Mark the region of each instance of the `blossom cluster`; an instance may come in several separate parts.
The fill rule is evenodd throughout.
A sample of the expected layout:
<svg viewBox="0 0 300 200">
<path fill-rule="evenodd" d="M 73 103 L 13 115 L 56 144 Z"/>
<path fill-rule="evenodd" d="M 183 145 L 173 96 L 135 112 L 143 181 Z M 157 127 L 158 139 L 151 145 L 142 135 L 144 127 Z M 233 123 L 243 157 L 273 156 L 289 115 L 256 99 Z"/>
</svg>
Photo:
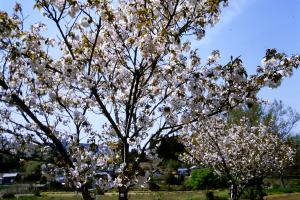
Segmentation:
<svg viewBox="0 0 300 200">
<path fill-rule="evenodd" d="M 183 158 L 191 162 L 195 162 L 202 165 L 211 167 L 218 174 L 226 179 L 229 184 L 235 185 L 241 190 L 248 185 L 254 180 L 264 178 L 271 173 L 280 172 L 285 168 L 293 164 L 293 160 L 295 155 L 295 149 L 285 140 L 279 137 L 278 133 L 271 132 L 269 125 L 260 124 L 256 126 L 250 126 L 249 119 L 243 118 L 240 120 L 240 124 L 231 124 L 221 117 L 214 117 L 201 122 L 200 122 L 192 128 L 192 132 L 189 136 L 188 134 L 183 138 L 188 149 L 189 154 L 184 156 Z"/>
</svg>

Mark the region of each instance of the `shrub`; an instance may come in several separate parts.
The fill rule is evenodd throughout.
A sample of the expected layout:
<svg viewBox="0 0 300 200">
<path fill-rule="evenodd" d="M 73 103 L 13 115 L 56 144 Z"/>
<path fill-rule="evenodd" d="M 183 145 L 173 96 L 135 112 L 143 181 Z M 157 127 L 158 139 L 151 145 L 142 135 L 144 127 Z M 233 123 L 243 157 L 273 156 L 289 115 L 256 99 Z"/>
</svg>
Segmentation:
<svg viewBox="0 0 300 200">
<path fill-rule="evenodd" d="M 256 199 L 260 199 L 260 192 L 262 192 L 261 194 L 262 196 L 266 196 L 267 194 L 266 195 L 265 191 L 260 191 L 255 187 L 251 186 L 253 187 L 248 187 L 244 189 L 246 190 L 244 190 L 242 195 L 242 199 L 251 199 L 249 200 Z"/>
<path fill-rule="evenodd" d="M 45 176 L 41 176 L 40 180 L 40 184 L 46 184 L 47 182 L 47 178 Z"/>
<path fill-rule="evenodd" d="M 214 192 L 212 191 L 206 191 L 205 196 L 206 196 L 206 200 L 228 200 L 228 197 L 224 196 L 215 196 Z"/>
<path fill-rule="evenodd" d="M 153 179 L 150 179 L 148 183 L 149 187 L 149 190 L 154 191 L 159 191 L 160 190 L 160 186 L 158 184 L 157 185 Z"/>
<path fill-rule="evenodd" d="M 24 181 L 29 182 L 33 182 L 40 181 L 41 175 L 41 162 L 37 161 L 28 161 L 24 163 L 22 167 L 24 172 Z"/>
<path fill-rule="evenodd" d="M 175 174 L 169 173 L 167 174 L 165 180 L 166 178 L 166 183 L 169 185 L 174 185 L 178 184 L 178 180 L 177 179 L 174 175 Z"/>
<path fill-rule="evenodd" d="M 12 193 L 4 193 L 2 196 L 3 199 L 11 199 L 15 198 L 15 195 Z"/>
<path fill-rule="evenodd" d="M 206 200 L 214 200 L 215 198 L 214 197 L 214 193 L 211 191 L 207 191 L 206 194 Z"/>
<path fill-rule="evenodd" d="M 280 187 L 276 187 L 278 188 L 272 188 L 267 190 L 268 195 L 269 194 L 280 193 L 289 193 L 300 192 L 300 188 L 298 187 L 290 187 L 286 188 Z"/>
<path fill-rule="evenodd" d="M 105 190 L 100 187 L 96 186 L 95 191 L 94 191 L 96 195 L 104 195 L 105 191 Z"/>
<path fill-rule="evenodd" d="M 192 190 L 201 189 L 206 189 L 217 188 L 222 186 L 222 184 L 219 177 L 215 174 L 213 172 L 211 169 L 197 169 L 192 172 L 191 177 L 187 179 L 184 183 L 184 186 L 188 189 L 194 189 Z"/>
<path fill-rule="evenodd" d="M 49 184 L 49 189 L 52 190 L 63 190 L 64 188 L 64 186 L 59 182 L 55 181 L 51 181 Z"/>
<path fill-rule="evenodd" d="M 41 195 L 39 191 L 40 190 L 34 190 L 34 196 L 40 197 Z"/>
</svg>

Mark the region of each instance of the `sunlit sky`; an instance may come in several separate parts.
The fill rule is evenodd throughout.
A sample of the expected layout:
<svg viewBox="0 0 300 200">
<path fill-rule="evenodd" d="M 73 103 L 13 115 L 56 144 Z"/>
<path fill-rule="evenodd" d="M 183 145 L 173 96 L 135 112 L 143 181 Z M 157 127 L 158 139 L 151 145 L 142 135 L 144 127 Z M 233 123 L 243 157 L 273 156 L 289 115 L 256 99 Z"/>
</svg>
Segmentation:
<svg viewBox="0 0 300 200">
<path fill-rule="evenodd" d="M 231 56 L 241 56 L 244 63 L 250 73 L 255 73 L 256 66 L 260 65 L 261 60 L 265 54 L 265 50 L 269 48 L 274 48 L 289 55 L 300 53 L 300 0 L 231 0 L 229 6 L 224 11 L 218 24 L 214 27 L 207 31 L 206 37 L 201 41 L 196 44 L 205 58 L 213 49 L 219 49 L 221 53 L 224 62 L 228 62 Z M 271 101 L 275 100 L 282 100 L 286 106 L 290 106 L 300 112 L 300 68 L 291 77 L 284 80 L 280 87 L 273 89 L 265 88 L 259 94 L 260 97 Z"/>
<path fill-rule="evenodd" d="M 250 74 L 255 72 L 256 66 L 260 65 L 261 60 L 265 54 L 265 50 L 269 48 L 274 48 L 289 55 L 300 53 L 300 0 L 231 0 L 228 7 L 224 9 L 218 24 L 213 27 L 206 30 L 206 36 L 202 41 L 193 42 L 193 46 L 198 48 L 203 58 L 206 58 L 212 50 L 219 49 L 224 63 L 230 60 L 230 56 L 241 56 L 242 59 Z M 300 113 L 300 69 L 295 72 L 293 76 L 284 80 L 280 87 L 273 89 L 263 89 L 259 94 L 260 97 L 271 101 L 275 100 L 282 100 L 284 105 L 292 107 Z M 29 16 L 26 21 L 29 23 L 42 19 L 40 13 L 32 10 L 33 0 L 18 0 L 23 6 L 24 14 Z M 0 0 L 0 10 L 11 11 L 15 1 L 11 0 Z M 49 34 L 53 31 L 49 28 Z"/>
</svg>

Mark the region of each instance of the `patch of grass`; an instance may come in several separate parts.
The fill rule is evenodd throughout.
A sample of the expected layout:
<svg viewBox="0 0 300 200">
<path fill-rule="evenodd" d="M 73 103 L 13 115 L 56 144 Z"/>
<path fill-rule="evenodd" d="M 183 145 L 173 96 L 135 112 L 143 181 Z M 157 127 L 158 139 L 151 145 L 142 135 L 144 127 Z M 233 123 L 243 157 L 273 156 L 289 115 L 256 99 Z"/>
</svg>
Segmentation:
<svg viewBox="0 0 300 200">
<path fill-rule="evenodd" d="M 170 186 L 165 184 L 163 185 L 159 185 L 160 187 L 160 191 L 181 191 L 185 190 L 184 186 L 182 185 L 170 185 Z"/>
<path fill-rule="evenodd" d="M 16 198 L 19 200 L 37 200 L 38 198 L 39 197 L 31 196 L 23 196 Z"/>
<path fill-rule="evenodd" d="M 15 198 L 15 195 L 12 193 L 4 193 L 2 196 L 3 199 L 11 199 Z"/>
<path fill-rule="evenodd" d="M 299 200 L 300 198 L 300 193 L 293 193 L 291 194 L 277 194 L 269 196 L 267 196 L 263 199 L 268 200 Z"/>
<path fill-rule="evenodd" d="M 290 193 L 300 192 L 300 187 L 290 187 L 286 188 L 278 187 L 279 188 L 275 188 L 267 189 L 266 193 L 270 195 L 271 194 Z"/>
<path fill-rule="evenodd" d="M 207 200 L 205 191 L 188 191 L 174 192 L 160 191 L 158 192 L 133 192 L 129 193 L 129 199 L 132 200 Z M 78 194 L 71 192 L 62 192 L 60 193 L 41 193 L 41 197 L 31 196 L 23 196 L 18 198 L 18 200 L 82 200 L 82 197 Z M 286 193 L 284 194 L 276 194 L 270 195 L 265 197 L 265 200 L 300 200 L 300 193 Z M 214 195 L 215 199 L 222 200 L 228 199 L 228 190 L 213 190 Z M 107 193 L 104 195 L 102 195 L 97 198 L 99 200 L 118 200 L 118 193 Z"/>
<path fill-rule="evenodd" d="M 64 195 L 41 195 L 40 197 L 36 196 L 22 196 L 18 197 L 18 200 L 82 200 L 82 198 L 83 197 L 79 196 L 73 194 L 71 195 L 66 195 L 68 196 Z"/>
<path fill-rule="evenodd" d="M 187 200 L 206 200 L 205 191 L 188 191 L 174 192 L 161 191 L 157 192 L 130 192 L 129 195 L 129 199 L 132 200 Z M 82 200 L 82 198 L 79 194 L 68 192 L 70 193 L 41 193 L 41 197 L 33 196 L 26 196 L 20 197 L 17 199 L 22 200 Z M 118 194 L 116 193 L 106 193 L 105 195 L 101 195 L 96 199 L 101 200 L 117 200 L 118 198 Z M 214 190 L 214 196 L 218 199 L 228 199 L 228 193 L 229 192 L 225 191 Z"/>
<path fill-rule="evenodd" d="M 7 186 L 1 185 L 0 186 L 0 191 L 3 189 L 7 188 Z"/>
</svg>

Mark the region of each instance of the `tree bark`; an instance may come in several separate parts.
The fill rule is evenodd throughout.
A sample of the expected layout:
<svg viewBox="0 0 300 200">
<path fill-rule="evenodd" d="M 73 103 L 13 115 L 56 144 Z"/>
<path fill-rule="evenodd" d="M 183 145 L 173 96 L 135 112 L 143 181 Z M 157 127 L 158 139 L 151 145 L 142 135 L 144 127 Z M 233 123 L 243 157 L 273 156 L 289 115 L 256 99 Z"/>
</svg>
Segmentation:
<svg viewBox="0 0 300 200">
<path fill-rule="evenodd" d="M 128 161 L 129 155 L 129 143 L 128 145 L 127 140 L 124 140 L 123 143 L 123 148 L 122 155 L 123 163 L 125 163 L 125 166 L 123 170 L 123 175 L 122 179 L 125 179 L 121 181 L 124 183 L 122 184 L 127 184 L 125 183 L 129 180 L 125 180 L 130 177 L 130 175 L 127 168 L 129 163 L 129 159 Z M 120 186 L 122 187 L 118 187 L 119 197 L 118 199 L 121 200 L 128 200 L 128 192 L 129 188 L 124 186 Z"/>
<path fill-rule="evenodd" d="M 264 194 L 262 185 L 263 183 L 262 179 L 260 180 L 259 180 L 257 184 L 257 188 L 258 196 L 259 200 L 263 200 Z"/>
<path fill-rule="evenodd" d="M 284 175 L 282 172 L 280 175 L 281 187 L 286 188 L 286 185 L 284 181 Z"/>
<path fill-rule="evenodd" d="M 84 200 L 94 200 L 95 198 L 91 196 L 91 195 L 88 189 L 87 185 L 83 185 L 81 188 L 81 190 L 82 196 Z"/>
<path fill-rule="evenodd" d="M 236 185 L 232 184 L 230 187 L 230 200 L 238 200 L 239 198 L 238 191 L 238 187 Z"/>
<path fill-rule="evenodd" d="M 119 200 L 128 200 L 128 189 L 124 187 L 120 187 L 118 188 L 119 194 Z"/>
</svg>

